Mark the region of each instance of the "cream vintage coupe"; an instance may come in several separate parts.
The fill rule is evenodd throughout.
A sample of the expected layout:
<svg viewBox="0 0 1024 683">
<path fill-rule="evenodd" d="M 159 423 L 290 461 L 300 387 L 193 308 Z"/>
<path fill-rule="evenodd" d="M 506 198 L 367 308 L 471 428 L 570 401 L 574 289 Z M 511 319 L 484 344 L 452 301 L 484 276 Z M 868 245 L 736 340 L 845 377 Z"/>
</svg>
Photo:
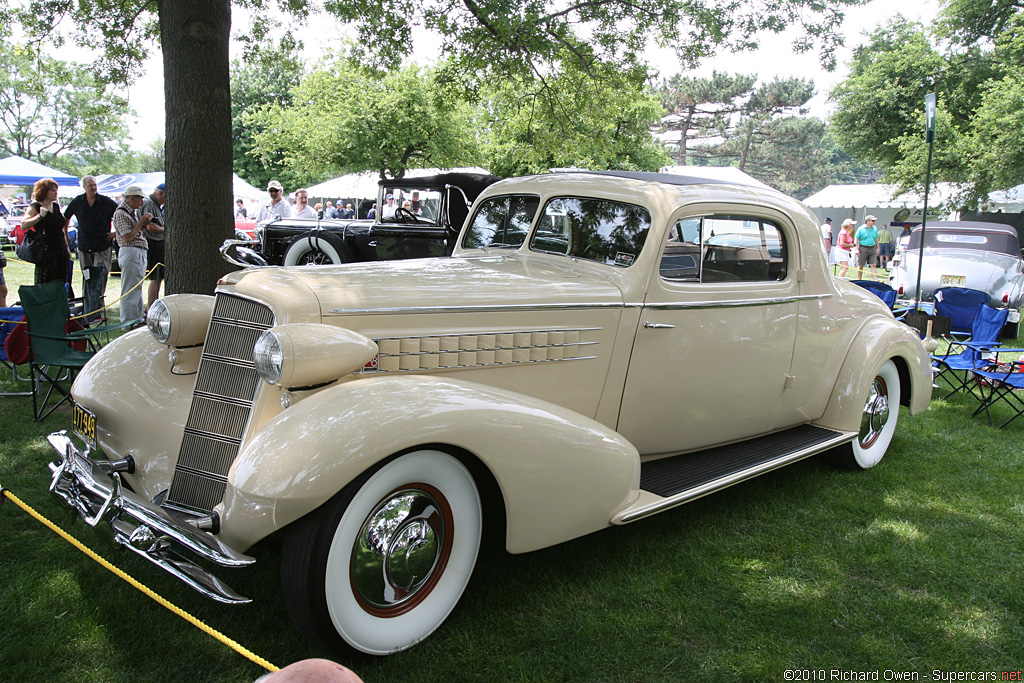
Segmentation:
<svg viewBox="0 0 1024 683">
<path fill-rule="evenodd" d="M 489 186 L 474 203 L 452 257 L 332 266 L 254 268 L 224 276 L 214 296 L 170 295 L 153 305 L 147 326 L 106 345 L 74 383 L 77 437 L 55 432 L 51 490 L 97 529 L 214 599 L 233 604 L 248 601 L 221 580 L 233 568 L 253 562 L 246 550 L 272 534 L 282 538 L 281 573 L 286 602 L 298 627 L 325 649 L 381 655 L 410 648 L 442 625 L 467 586 L 483 540 L 497 540 L 509 553 L 525 553 L 663 511 L 819 452 L 844 467 L 867 468 L 880 462 L 894 436 L 901 403 L 912 415 L 928 407 L 931 391 L 930 365 L 919 338 L 870 293 L 831 277 L 813 216 L 799 203 L 773 191 L 689 177 L 627 172 L 570 172 L 509 179 Z"/>
</svg>

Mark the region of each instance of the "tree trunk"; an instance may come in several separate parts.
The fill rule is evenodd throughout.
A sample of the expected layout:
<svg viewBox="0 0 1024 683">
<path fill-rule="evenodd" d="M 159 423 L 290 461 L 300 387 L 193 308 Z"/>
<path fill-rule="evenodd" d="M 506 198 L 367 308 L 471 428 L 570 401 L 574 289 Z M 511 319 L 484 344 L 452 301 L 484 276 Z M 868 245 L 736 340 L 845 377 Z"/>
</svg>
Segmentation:
<svg viewBox="0 0 1024 683">
<path fill-rule="evenodd" d="M 681 135 L 677 159 L 677 165 L 682 166 L 687 165 L 687 152 L 689 133 L 693 124 L 693 120 L 695 112 L 695 107 L 689 107 L 687 111 L 686 119 L 684 124 L 681 128 Z"/>
<path fill-rule="evenodd" d="M 217 251 L 223 240 L 233 236 L 232 207 L 233 193 L 230 85 L 229 68 L 230 0 L 160 0 L 159 18 L 165 78 L 166 124 L 165 160 L 167 201 L 165 209 L 167 277 L 166 292 L 212 294 L 219 277 L 231 269 Z"/>
</svg>

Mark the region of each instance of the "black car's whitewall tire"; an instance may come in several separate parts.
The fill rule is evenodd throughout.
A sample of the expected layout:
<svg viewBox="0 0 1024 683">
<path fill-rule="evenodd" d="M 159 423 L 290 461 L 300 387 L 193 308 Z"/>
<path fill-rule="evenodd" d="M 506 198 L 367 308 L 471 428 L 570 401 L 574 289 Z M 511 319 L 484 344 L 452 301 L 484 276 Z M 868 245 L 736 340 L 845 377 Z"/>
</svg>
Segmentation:
<svg viewBox="0 0 1024 683">
<path fill-rule="evenodd" d="M 878 370 L 870 386 L 861 417 L 860 430 L 857 439 L 829 452 L 829 458 L 832 463 L 838 466 L 851 469 L 866 469 L 872 467 L 881 461 L 891 443 L 897 425 L 901 395 L 901 389 L 898 371 L 893 361 L 887 360 Z"/>
<path fill-rule="evenodd" d="M 372 655 L 382 655 L 405 650 L 430 635 L 450 614 L 464 591 L 476 561 L 482 534 L 482 515 L 479 491 L 470 472 L 455 458 L 441 451 L 425 450 L 405 454 L 358 478 L 319 510 L 297 524 L 286 538 L 282 554 L 282 583 L 288 608 L 301 631 L 327 650 L 341 654 L 351 650 Z"/>
<path fill-rule="evenodd" d="M 355 261 L 353 255 L 341 238 L 329 232 L 321 230 L 308 232 L 293 239 L 289 245 L 283 259 L 283 266 L 333 264 L 338 265 Z"/>
</svg>

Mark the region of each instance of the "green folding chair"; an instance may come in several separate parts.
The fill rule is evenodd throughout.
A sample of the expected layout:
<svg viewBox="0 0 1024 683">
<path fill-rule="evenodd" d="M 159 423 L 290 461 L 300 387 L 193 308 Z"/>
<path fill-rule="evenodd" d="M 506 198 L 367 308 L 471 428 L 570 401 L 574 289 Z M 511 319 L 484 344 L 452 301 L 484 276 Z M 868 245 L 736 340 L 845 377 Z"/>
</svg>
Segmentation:
<svg viewBox="0 0 1024 683">
<path fill-rule="evenodd" d="M 55 281 L 36 285 L 19 287 L 19 292 L 28 327 L 31 375 L 33 380 L 33 411 L 35 421 L 42 421 L 62 404 L 71 401 L 70 382 L 74 376 L 96 352 L 95 336 L 115 330 L 127 328 L 139 321 L 130 321 L 68 333 L 68 324 L 70 319 L 69 302 L 63 282 Z M 55 403 L 49 403 L 54 394 L 60 397 Z"/>
</svg>

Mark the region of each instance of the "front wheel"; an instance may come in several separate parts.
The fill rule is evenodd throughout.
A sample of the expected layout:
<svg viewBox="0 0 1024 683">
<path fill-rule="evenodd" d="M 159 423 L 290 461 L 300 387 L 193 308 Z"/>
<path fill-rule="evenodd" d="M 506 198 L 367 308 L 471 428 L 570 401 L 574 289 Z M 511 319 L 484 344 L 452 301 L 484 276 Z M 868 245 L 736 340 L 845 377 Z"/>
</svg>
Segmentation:
<svg viewBox="0 0 1024 683">
<path fill-rule="evenodd" d="M 343 656 L 353 651 L 373 655 L 384 655 L 408 649 L 431 634 L 451 613 L 466 587 L 476 561 L 482 534 L 482 515 L 479 492 L 471 474 L 457 459 L 441 451 L 423 450 L 402 455 L 357 478 L 321 508 L 297 523 L 285 539 L 281 559 L 282 590 L 291 616 L 302 632 L 324 649 Z"/>
<path fill-rule="evenodd" d="M 843 445 L 828 453 L 829 460 L 836 466 L 849 469 L 867 469 L 879 463 L 885 454 L 892 440 L 897 425 L 901 395 L 901 390 L 898 371 L 893 361 L 887 360 L 878 370 L 869 388 L 864 408 L 861 417 L 861 424 L 858 436 L 854 441 Z"/>
</svg>

